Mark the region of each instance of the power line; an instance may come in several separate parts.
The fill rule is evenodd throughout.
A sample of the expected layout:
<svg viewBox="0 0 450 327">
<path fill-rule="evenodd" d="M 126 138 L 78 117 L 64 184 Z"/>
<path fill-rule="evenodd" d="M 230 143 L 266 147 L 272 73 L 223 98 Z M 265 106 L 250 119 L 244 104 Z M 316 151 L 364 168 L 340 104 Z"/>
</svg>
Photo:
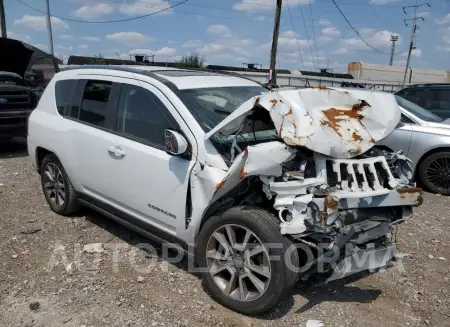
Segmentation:
<svg viewBox="0 0 450 327">
<path fill-rule="evenodd" d="M 314 55 L 312 49 L 309 36 L 308 34 L 308 30 L 306 26 L 305 18 L 304 17 L 301 3 L 299 1 L 301 14 L 302 17 L 305 30 L 306 35 L 308 42 L 309 47 L 311 56 L 313 63 L 315 69 L 317 69 L 317 66 L 314 59 Z"/>
<path fill-rule="evenodd" d="M 391 54 L 390 53 L 386 53 L 379 50 L 370 45 L 360 34 L 353 26 L 344 14 L 340 8 L 337 4 L 335 0 L 331 0 L 348 24 L 357 35 L 366 45 L 367 46 L 376 52 L 381 54 L 388 55 L 390 56 Z"/>
<path fill-rule="evenodd" d="M 298 42 L 297 34 L 296 33 L 293 22 L 292 18 L 291 13 L 290 7 L 288 1 L 286 1 L 287 6 L 290 19 L 291 23 L 295 38 L 295 42 L 297 47 L 301 62 L 303 67 L 306 68 L 304 64 L 303 58 L 301 52 Z"/>
<path fill-rule="evenodd" d="M 89 21 L 73 19 L 54 15 L 50 15 L 53 17 L 68 21 L 80 23 L 101 24 L 113 23 L 124 22 L 143 18 L 151 16 L 168 10 L 183 4 L 190 0 L 184 0 L 171 6 L 148 14 L 129 18 L 116 20 L 102 21 Z M 45 14 L 47 14 L 46 12 L 36 8 L 26 3 L 21 0 L 15 0 L 22 4 L 38 12 Z"/>
<path fill-rule="evenodd" d="M 320 68 L 320 64 L 319 57 L 317 49 L 317 45 L 315 31 L 314 23 L 314 19 L 312 19 L 312 26 L 313 34 L 314 44 L 316 55 L 318 68 Z M 312 5 L 312 1 L 310 1 L 309 5 L 310 9 L 311 17 L 313 17 Z"/>
</svg>

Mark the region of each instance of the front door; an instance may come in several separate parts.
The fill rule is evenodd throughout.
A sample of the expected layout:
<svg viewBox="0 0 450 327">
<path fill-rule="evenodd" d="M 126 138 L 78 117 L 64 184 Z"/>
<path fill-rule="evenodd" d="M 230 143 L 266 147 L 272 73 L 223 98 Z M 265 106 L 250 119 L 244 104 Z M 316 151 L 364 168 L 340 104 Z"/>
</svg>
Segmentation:
<svg viewBox="0 0 450 327">
<path fill-rule="evenodd" d="M 149 84 L 137 83 L 122 84 L 117 110 L 116 121 L 116 135 L 112 135 L 108 149 L 111 160 L 116 162 L 117 166 L 114 175 L 114 180 L 121 188 L 115 188 L 111 196 L 124 210 L 143 220 L 155 225 L 168 232 L 176 233 L 177 228 L 183 231 L 186 225 L 186 203 L 190 172 L 194 162 L 191 157 L 179 157 L 168 154 L 165 150 L 165 130 L 169 129 L 182 132 L 191 144 L 195 141 L 172 105 L 160 91 Z"/>
</svg>

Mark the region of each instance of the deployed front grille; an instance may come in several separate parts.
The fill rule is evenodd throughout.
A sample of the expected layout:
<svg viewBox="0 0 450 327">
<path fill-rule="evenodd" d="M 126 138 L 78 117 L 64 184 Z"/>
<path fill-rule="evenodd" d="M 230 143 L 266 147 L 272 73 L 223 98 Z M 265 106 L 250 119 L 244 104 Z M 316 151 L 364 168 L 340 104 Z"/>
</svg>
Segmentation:
<svg viewBox="0 0 450 327">
<path fill-rule="evenodd" d="M 25 89 L 20 88 L 8 87 L 4 87 L 0 86 L 0 99 L 5 99 L 0 101 L 0 111 L 7 109 L 33 109 L 35 102 L 33 91 Z"/>
<path fill-rule="evenodd" d="M 377 157 L 362 159 L 343 159 L 327 160 L 327 170 L 328 184 L 331 186 L 335 186 L 345 191 L 354 192 L 366 192 L 375 191 L 383 189 L 393 189 L 397 184 L 392 174 L 389 166 L 384 156 Z"/>
</svg>

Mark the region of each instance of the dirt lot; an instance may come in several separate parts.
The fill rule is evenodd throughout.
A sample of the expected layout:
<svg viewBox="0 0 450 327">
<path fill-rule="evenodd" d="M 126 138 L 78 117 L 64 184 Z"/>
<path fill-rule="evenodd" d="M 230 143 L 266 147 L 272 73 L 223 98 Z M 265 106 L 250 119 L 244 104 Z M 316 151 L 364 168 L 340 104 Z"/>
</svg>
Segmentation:
<svg viewBox="0 0 450 327">
<path fill-rule="evenodd" d="M 210 299 L 203 289 L 200 278 L 187 272 L 185 262 L 175 265 L 162 261 L 158 255 L 151 255 L 137 246 L 147 240 L 102 216 L 87 209 L 74 218 L 63 218 L 50 211 L 41 192 L 38 174 L 34 172 L 28 159 L 23 139 L 0 144 L 0 326 L 246 326 L 316 326 L 310 320 L 319 320 L 326 326 L 450 326 L 450 220 L 448 216 L 450 198 L 425 193 L 423 205 L 415 211 L 415 217 L 400 227 L 398 234 L 399 250 L 408 254 L 397 267 L 368 276 L 359 275 L 354 278 L 332 283 L 325 287 L 315 287 L 298 284 L 293 294 L 270 313 L 258 318 L 242 316 L 222 307 Z M 94 253 L 83 251 L 84 245 L 101 242 L 93 248 Z"/>
</svg>

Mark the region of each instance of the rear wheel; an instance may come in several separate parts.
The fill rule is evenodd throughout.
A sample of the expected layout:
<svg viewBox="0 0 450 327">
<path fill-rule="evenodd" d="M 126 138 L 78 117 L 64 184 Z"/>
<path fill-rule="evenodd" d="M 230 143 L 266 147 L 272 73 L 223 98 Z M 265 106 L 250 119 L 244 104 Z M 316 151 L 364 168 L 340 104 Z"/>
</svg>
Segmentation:
<svg viewBox="0 0 450 327">
<path fill-rule="evenodd" d="M 419 176 L 421 181 L 426 188 L 432 192 L 441 194 L 446 195 L 450 195 L 450 152 L 437 152 L 430 155 L 424 159 L 420 165 L 419 170 Z"/>
<path fill-rule="evenodd" d="M 220 303 L 233 310 L 241 313 L 254 315 L 261 314 L 269 310 L 288 294 L 297 279 L 297 273 L 288 267 L 298 267 L 298 254 L 291 241 L 280 234 L 279 227 L 279 221 L 269 212 L 254 207 L 237 207 L 229 210 L 221 215 L 210 218 L 199 232 L 196 256 L 199 266 L 204 269 L 204 283 L 213 298 Z M 289 258 L 285 261 L 285 253 L 290 253 Z"/>
<path fill-rule="evenodd" d="M 47 202 L 52 210 L 57 213 L 63 215 L 69 215 L 78 210 L 78 204 L 75 190 L 74 190 L 70 181 L 63 167 L 57 157 L 53 154 L 48 154 L 43 160 L 40 168 L 42 188 Z"/>
</svg>

